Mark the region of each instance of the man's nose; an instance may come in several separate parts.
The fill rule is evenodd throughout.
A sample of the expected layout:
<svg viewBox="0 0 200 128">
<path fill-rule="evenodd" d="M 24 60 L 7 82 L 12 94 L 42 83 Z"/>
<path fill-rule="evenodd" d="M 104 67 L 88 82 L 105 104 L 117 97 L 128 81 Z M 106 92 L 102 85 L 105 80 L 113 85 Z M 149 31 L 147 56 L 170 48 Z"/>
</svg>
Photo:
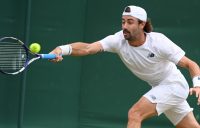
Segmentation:
<svg viewBox="0 0 200 128">
<path fill-rule="evenodd" d="M 122 25 L 122 29 L 127 29 L 127 23 L 123 23 Z"/>
</svg>

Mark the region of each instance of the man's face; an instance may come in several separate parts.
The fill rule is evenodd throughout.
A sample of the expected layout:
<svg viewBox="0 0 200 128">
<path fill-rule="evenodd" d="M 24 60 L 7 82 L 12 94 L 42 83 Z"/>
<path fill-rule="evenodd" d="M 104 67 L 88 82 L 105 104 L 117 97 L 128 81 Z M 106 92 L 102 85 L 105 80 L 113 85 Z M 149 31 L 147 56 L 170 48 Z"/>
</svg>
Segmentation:
<svg viewBox="0 0 200 128">
<path fill-rule="evenodd" d="M 137 18 L 130 16 L 122 16 L 122 28 L 124 36 L 125 39 L 129 41 L 134 41 L 136 39 L 137 35 L 141 33 L 142 31 L 143 33 L 143 26 L 144 28 L 143 24 L 139 24 L 139 22 Z"/>
</svg>

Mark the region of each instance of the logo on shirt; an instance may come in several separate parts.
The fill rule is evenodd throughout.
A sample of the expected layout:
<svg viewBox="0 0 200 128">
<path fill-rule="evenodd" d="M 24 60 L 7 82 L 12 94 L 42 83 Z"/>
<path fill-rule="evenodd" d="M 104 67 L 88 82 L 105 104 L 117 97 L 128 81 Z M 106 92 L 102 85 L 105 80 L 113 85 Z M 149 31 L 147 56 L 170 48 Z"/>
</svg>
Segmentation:
<svg viewBox="0 0 200 128">
<path fill-rule="evenodd" d="M 150 96 L 152 100 L 156 100 L 156 97 L 154 95 L 150 95 Z"/>
<path fill-rule="evenodd" d="M 149 53 L 147 57 L 147 58 L 151 58 L 155 56 L 155 54 L 153 53 Z"/>
</svg>

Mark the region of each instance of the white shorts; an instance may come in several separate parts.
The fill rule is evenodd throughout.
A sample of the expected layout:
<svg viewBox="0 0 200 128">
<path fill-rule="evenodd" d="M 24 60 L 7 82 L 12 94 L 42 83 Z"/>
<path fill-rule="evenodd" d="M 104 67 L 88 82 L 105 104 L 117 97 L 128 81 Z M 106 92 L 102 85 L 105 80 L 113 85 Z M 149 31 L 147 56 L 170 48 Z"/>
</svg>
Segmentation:
<svg viewBox="0 0 200 128">
<path fill-rule="evenodd" d="M 189 87 L 184 77 L 181 75 L 177 81 L 177 75 L 175 78 L 171 78 L 175 76 L 171 76 L 166 79 L 166 80 L 159 85 L 154 87 L 148 92 L 143 96 L 145 97 L 153 103 L 157 103 L 156 108 L 158 115 L 164 113 L 169 120 L 176 126 L 189 112 L 193 111 L 192 107 L 191 109 L 190 107 L 186 100 L 187 96 L 188 98 L 189 91 Z M 175 79 L 176 78 L 175 82 L 173 79 Z"/>
</svg>

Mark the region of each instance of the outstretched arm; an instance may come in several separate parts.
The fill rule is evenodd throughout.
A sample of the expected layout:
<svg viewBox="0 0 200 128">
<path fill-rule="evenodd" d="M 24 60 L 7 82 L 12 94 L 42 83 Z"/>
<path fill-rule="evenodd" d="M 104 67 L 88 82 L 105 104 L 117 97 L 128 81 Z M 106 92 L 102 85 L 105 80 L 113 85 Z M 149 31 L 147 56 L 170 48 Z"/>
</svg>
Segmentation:
<svg viewBox="0 0 200 128">
<path fill-rule="evenodd" d="M 200 105 L 200 71 L 199 67 L 196 62 L 195 62 L 184 56 L 178 63 L 179 66 L 184 68 L 188 69 L 191 76 L 193 80 L 193 86 L 194 87 L 190 88 L 190 95 L 195 94 L 198 99 L 198 105 Z"/>
<path fill-rule="evenodd" d="M 99 42 L 95 42 L 90 44 L 86 43 L 76 42 L 78 43 L 74 43 L 70 44 L 72 48 L 72 52 L 71 55 L 74 56 L 83 56 L 93 54 L 95 54 L 99 52 L 103 51 L 103 47 L 102 46 Z"/>
<path fill-rule="evenodd" d="M 51 61 L 55 62 L 62 61 L 62 59 L 63 59 L 61 55 L 66 55 L 79 56 L 83 56 L 93 54 L 95 54 L 99 52 L 103 51 L 103 48 L 100 42 L 96 42 L 89 44 L 91 43 L 89 43 L 77 42 L 73 43 L 66 45 L 64 45 L 56 47 L 53 51 L 49 52 L 57 55 L 57 58 Z"/>
</svg>

